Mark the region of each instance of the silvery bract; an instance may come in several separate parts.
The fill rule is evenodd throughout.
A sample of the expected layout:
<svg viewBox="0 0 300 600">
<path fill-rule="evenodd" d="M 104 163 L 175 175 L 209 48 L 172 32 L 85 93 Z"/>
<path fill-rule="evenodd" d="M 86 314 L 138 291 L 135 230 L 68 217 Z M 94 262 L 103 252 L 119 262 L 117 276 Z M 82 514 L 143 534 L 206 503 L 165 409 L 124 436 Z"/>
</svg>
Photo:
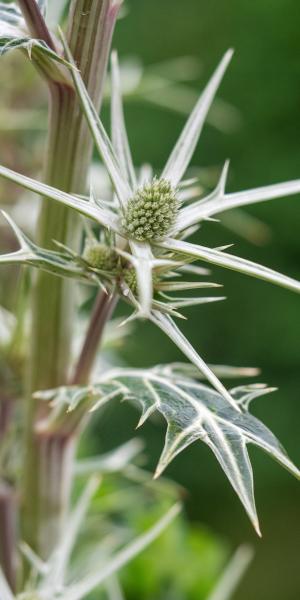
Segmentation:
<svg viewBox="0 0 300 600">
<path fill-rule="evenodd" d="M 237 388 L 229 392 L 220 381 L 216 372 L 205 363 L 174 322 L 173 317 L 182 317 L 178 310 L 187 306 L 219 300 L 219 297 L 173 297 L 171 293 L 217 286 L 210 282 L 182 280 L 182 276 L 201 276 L 207 273 L 203 267 L 191 263 L 200 260 L 250 275 L 300 293 L 300 283 L 289 277 L 227 252 L 225 248 L 209 248 L 187 241 L 188 237 L 207 219 L 225 210 L 300 192 L 300 180 L 229 194 L 225 191 L 228 166 L 226 162 L 216 189 L 205 198 L 196 199 L 189 196 L 189 182 L 183 178 L 196 146 L 208 112 L 232 55 L 230 49 L 221 61 L 194 108 L 161 174 L 155 177 L 149 168 L 142 168 L 138 176 L 133 164 L 124 122 L 117 55 L 112 54 L 112 141 L 108 136 L 89 97 L 79 72 L 74 64 L 71 69 L 74 85 L 97 149 L 109 174 L 115 194 L 110 202 L 95 197 L 92 190 L 88 198 L 66 193 L 0 166 L 0 175 L 42 196 L 67 206 L 99 224 L 102 230 L 99 239 L 88 229 L 86 247 L 82 255 L 60 246 L 55 252 L 39 248 L 24 236 L 10 219 L 20 244 L 19 252 L 1 256 L 1 262 L 21 262 L 102 286 L 108 294 L 118 295 L 135 309 L 130 318 L 146 317 L 165 333 L 214 387 L 215 391 L 184 375 L 165 374 L 163 381 L 157 372 L 114 372 L 111 382 L 97 382 L 92 394 L 100 395 L 100 404 L 120 394 L 134 398 L 142 404 L 144 421 L 155 409 L 161 411 L 168 423 L 166 444 L 158 469 L 159 474 L 177 454 L 196 439 L 200 439 L 209 445 L 244 505 L 257 530 L 258 526 L 253 493 L 252 471 L 246 447 L 249 441 L 261 447 L 297 476 L 298 472 L 270 431 L 247 412 L 249 399 L 269 391 L 263 387 Z M 47 398 L 75 410 L 89 395 L 86 389 L 69 387 L 46 394 Z M 69 50 L 64 41 L 68 63 L 74 63 Z"/>
</svg>

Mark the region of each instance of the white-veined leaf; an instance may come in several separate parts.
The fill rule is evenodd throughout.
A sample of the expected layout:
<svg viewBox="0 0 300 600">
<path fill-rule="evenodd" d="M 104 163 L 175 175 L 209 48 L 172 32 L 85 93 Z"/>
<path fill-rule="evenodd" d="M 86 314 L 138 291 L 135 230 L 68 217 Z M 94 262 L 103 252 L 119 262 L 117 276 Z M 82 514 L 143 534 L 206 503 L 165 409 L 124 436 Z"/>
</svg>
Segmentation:
<svg viewBox="0 0 300 600">
<path fill-rule="evenodd" d="M 218 378 L 199 355 L 177 326 L 169 315 L 164 315 L 156 311 L 152 311 L 150 319 L 156 326 L 160 328 L 198 369 L 202 373 L 215 389 L 219 391 L 229 404 L 235 408 L 238 412 L 240 410 L 224 386 L 219 380 Z"/>
<path fill-rule="evenodd" d="M 63 34 L 61 33 L 63 42 L 68 59 L 73 66 L 71 72 L 76 90 L 85 116 L 97 149 L 106 167 L 121 205 L 126 204 L 127 200 L 132 196 L 132 190 L 128 182 L 119 166 L 113 147 L 87 91 L 83 81 L 74 61 Z"/>
<path fill-rule="evenodd" d="M 104 209 L 97 205 L 87 201 L 83 200 L 78 197 L 59 190 L 46 184 L 27 177 L 3 166 L 0 166 L 0 175 L 6 179 L 28 190 L 69 207 L 84 215 L 96 221 L 101 225 L 117 233 L 121 234 L 118 224 L 119 220 L 110 210 L 106 208 Z"/>
<path fill-rule="evenodd" d="M 29 32 L 25 20 L 19 7 L 14 3 L 6 4 L 0 1 L 0 55 L 12 49 L 23 49 L 27 50 L 29 57 L 38 59 L 42 54 L 59 63 L 69 67 L 68 63 L 42 40 L 32 37 Z M 46 9 L 46 2 L 43 0 L 38 0 L 38 4 L 43 15 L 45 15 Z M 67 81 L 61 70 L 57 70 L 56 75 L 59 80 Z M 53 68 L 50 64 L 46 68 L 54 73 Z"/>
<path fill-rule="evenodd" d="M 128 140 L 124 117 L 121 89 L 120 75 L 118 59 L 116 51 L 113 51 L 111 57 L 111 83 L 112 87 L 111 92 L 111 121 L 112 143 L 114 149 L 124 176 L 127 180 L 133 190 L 137 187 L 137 180 Z"/>
<path fill-rule="evenodd" d="M 156 284 L 156 289 L 165 292 L 182 291 L 200 289 L 217 288 L 222 287 L 221 285 L 213 282 L 208 282 L 180 281 L 182 280 L 176 281 L 172 281 L 164 280 Z"/>
<path fill-rule="evenodd" d="M 20 249 L 14 252 L 0 255 L 0 264 L 23 264 L 35 267 L 55 274 L 64 277 L 69 277 L 85 281 L 91 283 L 101 283 L 95 271 L 90 271 L 81 264 L 74 260 L 74 256 L 70 251 L 70 254 L 50 250 L 42 248 L 33 243 L 19 228 L 8 214 L 3 211 L 1 212 L 12 228 L 20 245 Z"/>
<path fill-rule="evenodd" d="M 201 373 L 194 365 L 190 363 L 175 362 L 164 365 L 158 365 L 157 369 L 159 373 L 165 373 L 166 377 L 171 377 L 183 375 L 189 378 L 204 380 L 206 378 Z M 223 365 L 211 365 L 210 363 L 209 367 L 220 379 L 227 378 L 256 377 L 260 373 L 259 369 L 251 367 L 238 367 Z"/>
<path fill-rule="evenodd" d="M 227 298 L 223 296 L 218 296 L 220 297 L 203 297 L 183 298 L 185 297 L 179 298 L 170 298 L 169 301 L 170 306 L 175 309 L 196 306 L 204 304 L 216 302 L 225 300 Z"/>
<path fill-rule="evenodd" d="M 300 282 L 289 277 L 281 274 L 271 269 L 248 260 L 224 252 L 217 249 L 213 249 L 179 240 L 169 238 L 156 244 L 162 247 L 175 252 L 180 253 L 229 269 L 261 279 L 291 290 L 300 293 Z"/>
<path fill-rule="evenodd" d="M 300 472 L 293 464 L 276 438 L 266 426 L 248 412 L 249 401 L 274 390 L 263 385 L 254 384 L 235 388 L 231 391 L 231 395 L 239 403 L 240 413 L 225 400 L 222 394 L 178 372 L 171 371 L 168 376 L 165 367 L 153 369 L 114 369 L 101 377 L 96 384 L 84 387 L 65 387 L 39 393 L 38 397 L 53 400 L 74 409 L 78 407 L 78 397 L 88 410 L 96 410 L 112 399 L 118 397 L 136 402 L 142 407 L 142 415 L 138 425 L 143 424 L 153 412 L 159 411 L 168 423 L 165 445 L 157 467 L 156 476 L 160 475 L 172 460 L 182 451 L 197 440 L 203 441 L 213 452 L 244 506 L 258 533 L 259 528 L 255 505 L 253 487 L 253 475 L 246 444 L 251 443 L 261 448 L 300 480 Z"/>
<path fill-rule="evenodd" d="M 228 210 L 270 200 L 286 196 L 294 195 L 300 193 L 300 180 L 295 180 L 232 193 L 226 193 L 225 189 L 229 165 L 229 161 L 226 161 L 219 181 L 215 189 L 207 197 L 197 201 L 181 210 L 177 224 L 176 231 L 182 231 L 204 219 Z"/>
<path fill-rule="evenodd" d="M 176 187 L 184 174 L 193 154 L 204 123 L 205 119 L 227 67 L 231 59 L 233 51 L 228 50 L 210 80 L 200 97 L 187 122 L 170 156 L 162 174 L 162 178 L 170 181 L 172 185 Z"/>
<path fill-rule="evenodd" d="M 23 17 L 21 12 L 17 5 L 13 2 L 8 4 L 0 1 L 0 22 L 4 24 L 4 23 L 8 23 L 12 25 L 18 26 L 22 24 L 23 20 Z"/>
</svg>

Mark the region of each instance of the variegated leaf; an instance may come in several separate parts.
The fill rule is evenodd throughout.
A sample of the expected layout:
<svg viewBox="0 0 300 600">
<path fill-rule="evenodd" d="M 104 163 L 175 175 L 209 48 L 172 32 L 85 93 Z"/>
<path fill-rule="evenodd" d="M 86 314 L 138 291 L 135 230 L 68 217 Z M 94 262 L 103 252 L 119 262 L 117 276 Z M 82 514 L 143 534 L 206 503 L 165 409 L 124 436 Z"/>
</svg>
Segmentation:
<svg viewBox="0 0 300 600">
<path fill-rule="evenodd" d="M 121 235 L 121 231 L 119 227 L 119 221 L 116 215 L 107 208 L 103 208 L 100 203 L 93 202 L 91 197 L 90 201 L 83 200 L 78 196 L 69 194 L 46 184 L 35 180 L 14 171 L 4 166 L 0 166 L 0 176 L 30 191 L 74 209 L 85 216 L 96 221 L 102 226 L 111 230 Z"/>
<path fill-rule="evenodd" d="M 175 239 L 170 238 L 161 242 L 157 242 L 157 245 L 165 249 L 201 260 L 257 278 L 300 293 L 300 282 L 264 266 L 234 255 L 224 252 L 222 248 L 214 249 L 199 245 Z"/>
<path fill-rule="evenodd" d="M 101 283 L 97 275 L 96 270 L 89 270 L 82 260 L 80 263 L 80 257 L 76 262 L 76 255 L 69 251 L 65 247 L 64 252 L 58 252 L 42 248 L 38 246 L 34 243 L 22 232 L 9 215 L 2 211 L 2 213 L 12 228 L 20 246 L 19 250 L 9 253 L 0 255 L 0 264 L 12 264 L 27 265 L 39 268 L 45 271 L 54 273 L 59 276 L 73 278 L 92 283 Z"/>
<path fill-rule="evenodd" d="M 176 228 L 176 232 L 182 231 L 198 223 L 202 220 L 231 209 L 237 208 L 286 196 L 300 194 L 300 180 L 294 180 L 232 193 L 226 193 L 225 189 L 229 166 L 229 161 L 227 160 L 222 171 L 219 181 L 215 189 L 207 196 L 183 208 L 181 211 Z"/>
<path fill-rule="evenodd" d="M 181 451 L 197 440 L 203 441 L 213 452 L 244 506 L 254 526 L 259 534 L 259 527 L 254 498 L 252 469 L 247 449 L 248 442 L 257 445 L 299 479 L 300 473 L 288 457 L 285 451 L 271 431 L 247 411 L 250 400 L 274 390 L 258 384 L 238 387 L 231 390 L 231 396 L 239 403 L 240 413 L 233 408 L 220 393 L 180 373 L 179 368 L 175 373 L 172 369 L 166 375 L 166 367 L 146 370 L 136 369 L 114 369 L 101 378 L 98 383 L 87 387 L 65 387 L 38 393 L 37 397 L 53 401 L 55 405 L 61 404 L 71 410 L 80 409 L 83 402 L 92 411 L 96 410 L 112 399 L 118 397 L 136 402 L 142 407 L 142 416 L 138 425 L 143 424 L 151 414 L 158 410 L 167 421 L 168 426 L 165 444 L 155 475 L 159 476 L 168 465 Z"/>
</svg>

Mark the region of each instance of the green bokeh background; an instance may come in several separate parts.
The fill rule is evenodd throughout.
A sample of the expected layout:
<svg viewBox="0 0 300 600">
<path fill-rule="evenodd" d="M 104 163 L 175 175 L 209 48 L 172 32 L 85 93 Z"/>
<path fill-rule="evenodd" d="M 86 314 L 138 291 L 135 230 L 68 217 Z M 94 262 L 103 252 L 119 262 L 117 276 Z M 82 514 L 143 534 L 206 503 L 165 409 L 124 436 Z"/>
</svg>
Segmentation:
<svg viewBox="0 0 300 600">
<path fill-rule="evenodd" d="M 232 159 L 227 190 L 233 191 L 300 177 L 300 58 L 299 3 L 295 0 L 237 0 L 204 2 L 200 0 L 132 0 L 128 4 L 131 13 L 119 23 L 114 43 L 122 57 L 138 55 L 145 65 L 183 55 L 197 56 L 203 67 L 200 90 L 227 47 L 234 47 L 235 54 L 219 94 L 241 112 L 241 126 L 231 134 L 222 134 L 209 126 L 205 128 L 192 164 L 204 166 L 221 166 L 226 158 Z M 279 387 L 279 391 L 258 401 L 252 409 L 279 437 L 296 463 L 300 463 L 299 431 L 300 427 L 300 336 L 299 297 L 289 292 L 255 280 L 215 268 L 215 279 L 224 284 L 227 302 L 190 310 L 184 330 L 195 347 L 209 362 L 262 367 L 261 380 Z M 209 451 L 200 444 L 196 444 L 178 457 L 167 473 L 185 486 L 189 492 L 187 510 L 192 519 L 207 524 L 235 545 L 246 540 L 255 546 L 256 555 L 252 566 L 235 596 L 235 600 L 298 600 L 300 595 L 300 485 L 262 453 L 250 450 L 255 470 L 256 496 L 263 534 L 262 541 L 256 538 L 238 501 Z M 213 246 L 235 242 L 235 252 L 296 277 L 300 278 L 300 198 L 295 196 L 252 207 L 246 210 L 271 226 L 272 236 L 266 245 L 254 247 L 218 224 L 206 224 L 197 239 Z M 125 113 L 136 163 L 151 162 L 158 170 L 162 167 L 183 123 L 183 117 L 144 105 L 129 105 Z M 179 352 L 160 333 L 149 326 L 140 324 L 137 335 L 129 340 L 124 358 L 137 367 L 181 359 Z M 130 436 L 136 417 L 135 413 L 123 406 L 121 410 L 122 417 L 112 425 L 110 414 L 93 429 L 105 448 Z M 149 424 L 144 430 L 152 467 L 162 445 L 163 424 Z"/>
<path fill-rule="evenodd" d="M 192 84 L 201 90 L 225 50 L 234 46 L 235 54 L 220 90 L 220 96 L 239 110 L 241 126 L 226 134 L 206 125 L 192 164 L 220 168 L 226 158 L 232 159 L 227 190 L 234 191 L 300 177 L 300 57 L 299 0 L 141 0 L 128 0 L 128 15 L 118 23 L 114 44 L 122 58 L 137 56 L 147 65 L 182 56 L 194 56 L 202 65 L 201 78 Z M 300 347 L 299 295 L 216 267 L 213 271 L 214 278 L 225 286 L 227 301 L 185 311 L 189 318 L 182 327 L 195 347 L 208 362 L 261 367 L 262 373 L 259 380 L 278 387 L 279 391 L 256 402 L 252 409 L 278 436 L 295 462 L 300 466 Z M 300 600 L 300 484 L 262 453 L 251 449 L 255 475 L 257 504 L 263 533 L 262 541 L 257 539 L 239 502 L 207 448 L 198 443 L 187 449 L 169 468 L 167 474 L 188 489 L 186 508 L 191 521 L 203 524 L 231 543 L 232 549 L 246 540 L 255 547 L 255 559 L 233 600 Z M 272 236 L 264 246 L 252 245 L 219 224 L 207 223 L 196 236 L 198 240 L 213 247 L 234 242 L 236 253 L 300 279 L 300 196 L 294 196 L 247 208 L 247 213 L 256 216 L 270 227 Z M 142 103 L 129 103 L 126 107 L 126 119 L 136 165 L 149 162 L 159 170 L 163 165 L 184 122 L 183 116 Z M 158 362 L 181 360 L 180 352 L 158 331 L 146 324 L 139 324 L 122 352 L 124 360 L 135 366 L 150 366 Z M 108 410 L 102 419 L 94 420 L 92 428 L 94 449 L 106 450 L 130 438 L 137 419 L 136 411 L 125 404 Z M 36 142 L 37 135 L 30 133 L 18 138 L 3 136 L 1 151 L 7 165 L 33 175 L 36 164 L 40 165 L 39 146 Z M 9 106 L 9 88 L 28 87 L 28 95 L 22 92 L 14 108 L 31 108 L 31 84 L 22 80 L 22 72 L 14 65 L 3 76 L 1 103 Z M 153 469 L 163 443 L 164 424 L 158 420 L 145 425 L 142 433 L 147 443 L 148 467 Z M 6 295 L 6 283 L 3 279 L 1 302 Z M 106 108 L 103 115 L 107 122 L 109 116 Z"/>
</svg>

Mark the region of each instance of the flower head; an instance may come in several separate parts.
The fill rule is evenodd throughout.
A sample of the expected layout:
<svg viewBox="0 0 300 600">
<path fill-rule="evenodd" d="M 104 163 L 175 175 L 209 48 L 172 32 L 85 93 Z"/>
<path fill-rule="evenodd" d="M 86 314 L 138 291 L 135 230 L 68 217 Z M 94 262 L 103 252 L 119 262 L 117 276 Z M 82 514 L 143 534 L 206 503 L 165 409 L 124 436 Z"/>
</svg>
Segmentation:
<svg viewBox="0 0 300 600">
<path fill-rule="evenodd" d="M 113 248 L 95 240 L 88 240 L 86 243 L 83 254 L 83 259 L 91 266 L 96 269 L 104 271 L 112 271 L 116 269 L 119 259 L 117 254 Z"/>
<path fill-rule="evenodd" d="M 198 229 L 205 220 L 225 210 L 300 192 L 300 180 L 292 181 L 234 193 L 225 193 L 228 163 L 226 162 L 217 186 L 208 196 L 196 198 L 188 193 L 188 184 L 183 178 L 193 155 L 207 115 L 232 55 L 232 50 L 226 52 L 191 113 L 168 159 L 159 179 L 151 179 L 152 175 L 142 176 L 138 180 L 132 159 L 124 119 L 118 63 L 116 53 L 112 54 L 112 142 L 107 134 L 92 103 L 66 42 L 63 39 L 68 60 L 73 63 L 72 76 L 80 102 L 97 149 L 109 174 L 114 190 L 114 201 L 109 204 L 96 198 L 85 199 L 66 193 L 13 172 L 5 167 L 0 167 L 0 175 L 46 197 L 70 207 L 99 223 L 110 235 L 116 252 L 122 259 L 121 271 L 125 268 L 131 269 L 126 276 L 131 281 L 125 286 L 115 284 L 125 280 L 123 271 L 110 278 L 118 281 L 108 282 L 108 291 L 115 293 L 116 288 L 135 308 L 134 316 L 147 317 L 169 337 L 227 400 L 239 410 L 223 385 L 181 332 L 171 317 L 183 316 L 177 313 L 178 308 L 203 303 L 217 298 L 197 298 L 171 297 L 165 292 L 184 291 L 202 287 L 211 287 L 212 283 L 183 281 L 179 278 L 185 273 L 203 274 L 203 268 L 189 264 L 199 260 L 227 268 L 274 283 L 300 293 L 300 282 L 273 270 L 227 252 L 222 248 L 209 248 L 186 240 L 191 233 Z M 91 253 L 90 260 L 110 261 L 112 257 L 103 254 L 103 248 L 95 258 L 93 248 L 86 251 Z M 161 279 L 154 285 L 156 275 Z M 159 298 L 153 296 L 154 287 Z"/>
<path fill-rule="evenodd" d="M 122 220 L 122 225 L 129 238 L 139 241 L 144 241 L 158 239 L 162 238 L 168 234 L 175 223 L 180 204 L 175 190 L 167 180 L 163 179 L 153 179 L 151 183 L 146 183 L 141 187 L 137 189 L 134 195 L 128 202 L 125 208 Z"/>
</svg>

